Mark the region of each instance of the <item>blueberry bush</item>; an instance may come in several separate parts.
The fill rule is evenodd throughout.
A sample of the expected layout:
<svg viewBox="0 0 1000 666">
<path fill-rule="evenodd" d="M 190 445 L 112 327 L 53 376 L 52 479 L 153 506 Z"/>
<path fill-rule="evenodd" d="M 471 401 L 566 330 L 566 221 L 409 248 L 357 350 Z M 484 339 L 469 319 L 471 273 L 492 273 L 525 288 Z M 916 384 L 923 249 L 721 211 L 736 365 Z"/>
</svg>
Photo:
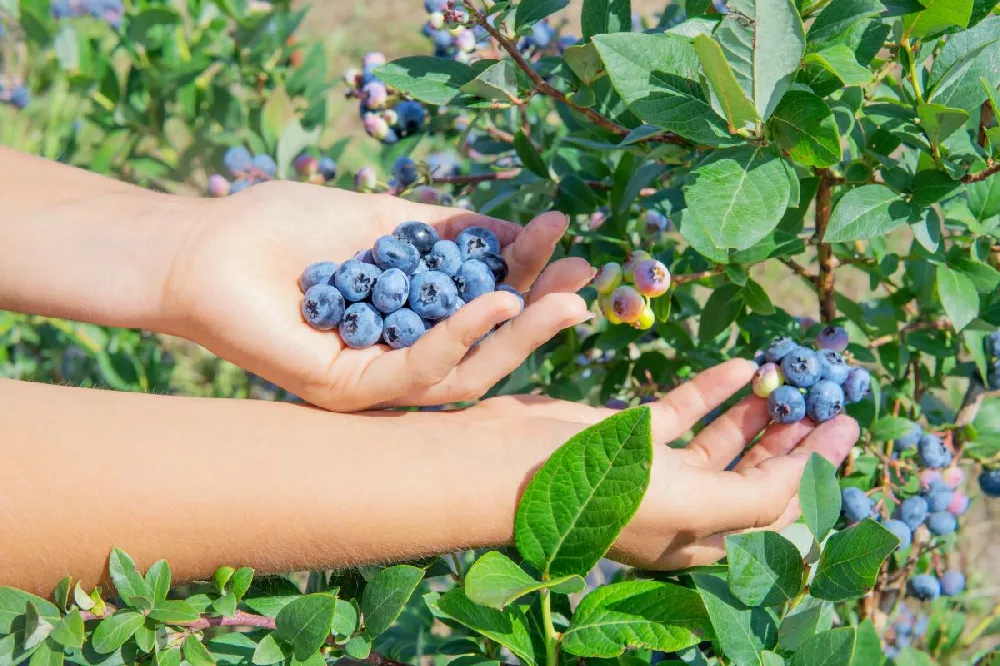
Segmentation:
<svg viewBox="0 0 1000 666">
<path fill-rule="evenodd" d="M 266 179 L 289 178 L 467 208 L 521 222 L 554 207 L 570 216 L 571 226 L 558 252 L 603 267 L 585 295 L 604 316 L 554 338 L 492 393 L 534 392 L 623 410 L 566 443 L 534 476 L 520 500 L 513 547 L 382 567 L 259 578 L 249 568 L 222 567 L 211 581 L 171 587 L 169 564 L 158 561 L 143 572 L 119 549 L 108 560 L 113 589 L 85 590 L 66 578 L 49 600 L 0 587 L 0 659 L 3 663 L 322 664 L 341 659 L 381 666 L 408 663 L 635 666 L 642 663 L 754 666 L 996 664 L 1000 618 L 996 574 L 968 567 L 961 536 L 972 514 L 993 511 L 1000 493 L 1000 376 L 1000 21 L 995 0 L 751 0 L 667 2 L 655 18 L 634 16 L 629 0 L 583 0 L 575 35 L 563 19 L 568 0 L 425 0 L 427 52 L 391 60 L 373 52 L 333 82 L 321 47 L 295 41 L 304 14 L 284 4 L 237 0 L 104 3 L 0 0 L 0 138 L 28 150 L 158 189 L 226 196 Z M 736 356 L 759 359 L 761 370 L 748 390 L 767 400 L 775 421 L 826 420 L 846 411 L 862 425 L 862 437 L 841 469 L 814 455 L 799 489 L 803 520 L 784 531 L 730 535 L 720 564 L 661 574 L 617 567 L 602 559 L 643 498 L 652 450 L 647 403 L 701 370 Z M 188 368 L 177 357 L 191 353 L 153 335 L 0 313 L 0 357 L 4 376 L 118 388 L 282 397 L 279 390 L 209 357 Z M 331 330 L 346 315 L 345 290 L 370 281 L 364 254 L 309 267 L 300 279 L 305 321 Z M 336 172 L 344 143 L 324 143 L 330 94 L 347 94 L 381 159 L 350 174 Z M 367 320 L 341 333 L 363 346 L 386 310 L 362 302 Z M 449 264 L 453 250 L 420 249 L 428 239 L 400 230 L 425 263 Z M 420 334 L 415 317 L 397 325 L 399 340 Z M 386 279 L 379 302 L 397 301 L 404 291 Z"/>
</svg>

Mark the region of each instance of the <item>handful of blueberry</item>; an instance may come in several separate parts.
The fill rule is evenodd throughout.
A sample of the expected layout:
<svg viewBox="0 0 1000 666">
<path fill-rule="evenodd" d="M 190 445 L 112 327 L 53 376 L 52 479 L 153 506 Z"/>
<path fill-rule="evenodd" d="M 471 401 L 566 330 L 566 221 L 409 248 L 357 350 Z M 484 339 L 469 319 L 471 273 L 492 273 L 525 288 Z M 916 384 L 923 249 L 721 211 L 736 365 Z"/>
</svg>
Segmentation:
<svg viewBox="0 0 1000 666">
<path fill-rule="evenodd" d="M 454 241 L 441 239 L 433 227 L 421 222 L 409 221 L 399 225 L 391 235 L 379 237 L 373 247 L 342 263 L 320 262 L 307 266 L 298 281 L 304 295 L 301 305 L 302 318 L 314 329 L 326 331 L 336 328 L 345 344 L 356 349 L 371 347 L 380 341 L 395 349 L 412 346 L 427 330 L 450 317 L 467 302 L 493 291 L 508 291 L 523 299 L 515 289 L 502 283 L 509 269 L 500 252 L 500 243 L 496 236 L 486 228 L 472 227 L 463 230 Z"/>
<path fill-rule="evenodd" d="M 795 423 L 807 416 L 817 423 L 825 422 L 842 413 L 846 404 L 858 402 L 871 392 L 871 376 L 865 368 L 849 366 L 841 354 L 846 348 L 849 340 L 843 328 L 830 326 L 823 329 L 817 338 L 815 350 L 799 345 L 789 337 L 777 337 L 762 354 L 762 363 L 753 380 L 753 391 L 757 395 L 768 400 L 768 410 L 771 417 L 780 423 Z"/>
</svg>

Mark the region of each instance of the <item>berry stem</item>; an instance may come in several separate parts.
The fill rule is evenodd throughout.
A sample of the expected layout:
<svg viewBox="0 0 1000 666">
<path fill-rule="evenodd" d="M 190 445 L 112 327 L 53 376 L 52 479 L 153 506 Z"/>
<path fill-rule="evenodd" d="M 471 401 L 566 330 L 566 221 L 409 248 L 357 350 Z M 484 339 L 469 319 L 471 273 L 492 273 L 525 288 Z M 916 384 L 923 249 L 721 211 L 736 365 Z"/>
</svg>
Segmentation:
<svg viewBox="0 0 1000 666">
<path fill-rule="evenodd" d="M 816 196 L 815 223 L 815 232 L 814 237 L 818 248 L 819 274 L 816 281 L 817 291 L 820 303 L 820 315 L 823 322 L 828 323 L 836 318 L 835 289 L 835 271 L 836 261 L 833 255 L 831 246 L 823 240 L 832 212 L 832 183 L 829 172 L 825 169 L 820 171 L 820 181 Z"/>
<path fill-rule="evenodd" d="M 549 589 L 543 588 L 541 591 L 541 607 L 544 632 L 545 632 L 544 638 L 546 649 L 546 666 L 558 666 L 558 645 L 559 637 L 553 625 L 551 609 L 551 594 Z"/>
</svg>

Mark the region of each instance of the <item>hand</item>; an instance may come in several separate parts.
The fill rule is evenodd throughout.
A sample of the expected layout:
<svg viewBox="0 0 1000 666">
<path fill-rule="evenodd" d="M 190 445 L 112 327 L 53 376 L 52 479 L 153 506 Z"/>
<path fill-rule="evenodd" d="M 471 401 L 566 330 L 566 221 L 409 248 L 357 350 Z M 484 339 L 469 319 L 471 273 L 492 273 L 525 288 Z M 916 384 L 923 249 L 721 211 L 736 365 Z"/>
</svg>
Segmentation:
<svg viewBox="0 0 1000 666">
<path fill-rule="evenodd" d="M 178 334 L 205 346 L 212 352 L 279 385 L 314 405 L 341 412 L 400 405 L 431 405 L 475 399 L 520 365 L 531 352 L 561 330 L 590 318 L 586 303 L 575 293 L 592 279 L 594 271 L 583 259 L 562 259 L 545 268 L 568 223 L 558 212 L 543 215 L 524 227 L 461 210 L 414 203 L 387 195 L 362 194 L 287 182 L 272 182 L 207 205 L 172 268 L 164 299 L 178 324 Z M 511 272 L 506 282 L 525 294 L 526 310 L 518 316 L 519 304 L 515 296 L 501 292 L 482 296 L 424 335 L 414 347 L 394 352 L 381 344 L 361 351 L 346 347 L 335 332 L 314 331 L 302 321 L 297 280 L 305 266 L 319 260 L 346 261 L 406 220 L 424 221 L 436 227 L 442 237 L 453 238 L 466 226 L 486 226 L 499 237 Z M 501 323 L 500 328 L 470 353 L 472 343 Z"/>
<path fill-rule="evenodd" d="M 771 424 L 765 401 L 751 394 L 699 433 L 685 449 L 675 449 L 667 446 L 749 382 L 757 366 L 747 360 L 733 360 L 704 372 L 650 406 L 653 419 L 654 455 L 650 486 L 639 509 L 608 556 L 632 566 L 649 569 L 674 569 L 714 562 L 725 555 L 724 536 L 751 529 L 780 530 L 792 523 L 800 513 L 796 494 L 806 459 L 814 451 L 839 466 L 857 440 L 860 431 L 855 421 L 845 415 L 817 426 L 807 421 L 789 425 Z M 611 415 L 615 412 L 536 396 L 518 396 L 490 399 L 458 415 L 476 423 L 476 428 L 507 427 L 511 437 L 538 437 L 549 453 L 582 429 Z M 725 469 L 762 432 L 760 440 L 745 453 L 732 472 Z"/>
</svg>

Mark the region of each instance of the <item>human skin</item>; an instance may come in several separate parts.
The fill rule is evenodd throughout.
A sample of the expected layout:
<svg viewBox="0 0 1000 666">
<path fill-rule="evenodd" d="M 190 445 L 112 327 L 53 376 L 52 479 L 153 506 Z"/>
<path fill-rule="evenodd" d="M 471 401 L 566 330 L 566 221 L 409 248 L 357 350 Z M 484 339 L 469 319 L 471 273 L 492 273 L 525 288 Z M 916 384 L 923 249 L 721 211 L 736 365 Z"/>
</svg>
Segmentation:
<svg viewBox="0 0 1000 666">
<path fill-rule="evenodd" d="M 614 412 L 535 396 L 502 397 L 463 411 L 336 414 L 298 405 L 252 401 L 167 397 L 0 381 L 0 403 L 6 407 L 1 436 L 10 443 L 0 473 L 0 583 L 47 595 L 59 579 L 70 574 L 87 588 L 104 581 L 108 554 L 115 545 L 130 553 L 142 568 L 163 557 L 169 561 L 177 581 L 206 578 L 221 564 L 252 566 L 261 573 L 340 568 L 365 563 L 396 561 L 464 549 L 512 544 L 515 509 L 526 482 L 554 450 L 574 434 Z M 654 456 L 651 484 L 639 510 L 608 556 L 633 565 L 662 570 L 712 562 L 724 555 L 724 535 L 751 528 L 782 529 L 798 515 L 795 495 L 807 454 L 814 451 L 839 464 L 858 436 L 857 424 L 843 416 L 823 424 L 770 425 L 763 400 L 751 395 L 708 426 L 683 450 L 666 446 L 750 381 L 755 365 L 737 359 L 710 369 L 649 406 L 653 417 Z M 764 435 L 732 472 L 724 467 L 763 431 Z"/>
<path fill-rule="evenodd" d="M 0 219 L 0 308 L 111 326 L 146 329 L 183 337 L 325 409 L 346 412 L 382 407 L 432 405 L 478 398 L 557 332 L 592 317 L 585 302 L 574 293 L 588 283 L 595 271 L 582 259 L 549 260 L 568 223 L 560 213 L 544 214 L 524 227 L 461 210 L 414 203 L 388 195 L 361 194 L 291 182 L 270 182 L 224 199 L 202 199 L 160 194 L 0 147 L 0 180 L 4 194 L 4 214 Z M 516 296 L 502 292 L 484 295 L 426 334 L 411 348 L 392 351 L 382 344 L 363 350 L 348 349 L 335 332 L 313 330 L 302 321 L 297 280 L 304 267 L 318 260 L 344 261 L 409 219 L 432 223 L 445 238 L 453 238 L 467 226 L 486 226 L 500 238 L 511 271 L 507 282 L 527 295 L 524 313 Z M 470 353 L 475 340 L 514 317 Z"/>
</svg>

